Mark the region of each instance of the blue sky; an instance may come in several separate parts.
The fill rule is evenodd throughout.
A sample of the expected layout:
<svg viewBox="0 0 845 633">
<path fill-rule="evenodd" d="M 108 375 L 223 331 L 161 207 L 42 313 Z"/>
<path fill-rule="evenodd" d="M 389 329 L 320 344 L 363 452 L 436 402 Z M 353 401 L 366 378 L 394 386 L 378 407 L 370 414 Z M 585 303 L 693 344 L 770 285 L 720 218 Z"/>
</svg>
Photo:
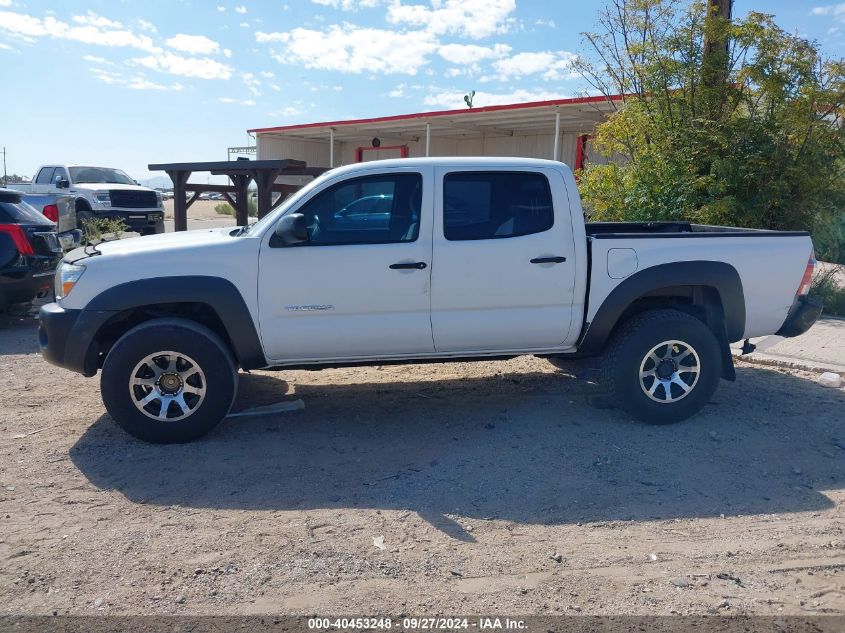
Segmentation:
<svg viewBox="0 0 845 633">
<path fill-rule="evenodd" d="M 4 90 L 0 114 L 0 145 L 6 145 L 8 171 L 31 175 L 42 162 L 98 163 L 121 167 L 137 178 L 148 178 L 148 162 L 225 159 L 227 146 L 251 144 L 246 128 L 462 107 L 462 94 L 476 89 L 476 106 L 574 96 L 585 87 L 567 68 L 572 55 L 582 51 L 580 32 L 594 28 L 601 2 L 593 0 L 199 0 L 126 0 L 50 1 L 0 0 L 0 53 Z M 774 14 L 781 27 L 819 41 L 828 56 L 845 55 L 845 5 L 803 0 L 735 0 L 735 15 L 758 9 Z"/>
</svg>

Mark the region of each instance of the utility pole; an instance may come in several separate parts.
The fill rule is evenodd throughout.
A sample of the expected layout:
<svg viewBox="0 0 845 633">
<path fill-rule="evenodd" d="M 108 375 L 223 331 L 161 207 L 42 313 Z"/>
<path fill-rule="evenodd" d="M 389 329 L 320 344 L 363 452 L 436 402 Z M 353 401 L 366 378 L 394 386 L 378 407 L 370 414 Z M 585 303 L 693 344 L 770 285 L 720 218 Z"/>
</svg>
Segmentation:
<svg viewBox="0 0 845 633">
<path fill-rule="evenodd" d="M 3 183 L 4 189 L 8 184 L 8 180 L 6 166 L 6 150 L 5 145 L 2 150 L 3 156 Z"/>
</svg>

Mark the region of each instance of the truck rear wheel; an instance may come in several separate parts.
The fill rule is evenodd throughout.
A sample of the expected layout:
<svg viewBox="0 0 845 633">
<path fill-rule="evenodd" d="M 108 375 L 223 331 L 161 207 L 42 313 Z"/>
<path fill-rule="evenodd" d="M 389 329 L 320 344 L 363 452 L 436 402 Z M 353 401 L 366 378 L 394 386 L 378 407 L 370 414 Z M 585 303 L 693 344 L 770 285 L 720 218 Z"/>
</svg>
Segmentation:
<svg viewBox="0 0 845 633">
<path fill-rule="evenodd" d="M 675 423 L 694 415 L 709 401 L 719 382 L 722 364 L 721 351 L 716 337 L 702 321 L 688 314 L 675 310 L 666 309 L 649 311 L 636 315 L 620 327 L 611 340 L 602 362 L 603 382 L 615 404 L 643 422 L 659 425 Z"/>
<path fill-rule="evenodd" d="M 103 366 L 101 382 L 102 397 L 107 410 L 117 424 L 136 438 L 153 443 L 179 443 L 191 441 L 209 432 L 225 417 L 235 397 L 237 382 L 237 369 L 231 354 L 222 340 L 208 328 L 188 320 L 178 319 L 155 319 L 141 324 L 124 334 L 110 350 Z"/>
</svg>

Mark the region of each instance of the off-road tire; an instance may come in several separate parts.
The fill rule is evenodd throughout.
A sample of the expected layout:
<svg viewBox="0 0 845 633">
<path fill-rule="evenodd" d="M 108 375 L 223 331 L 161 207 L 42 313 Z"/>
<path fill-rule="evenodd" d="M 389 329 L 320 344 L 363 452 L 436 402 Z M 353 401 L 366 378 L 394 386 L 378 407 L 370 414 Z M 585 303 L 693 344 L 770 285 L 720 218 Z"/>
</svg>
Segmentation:
<svg viewBox="0 0 845 633">
<path fill-rule="evenodd" d="M 101 380 L 101 391 L 104 404 L 112 419 L 123 429 L 138 439 L 153 443 L 184 443 L 203 436 L 217 426 L 228 412 L 235 398 L 237 386 L 237 366 L 229 349 L 219 336 L 204 326 L 186 319 L 164 318 L 144 322 L 125 333 L 110 350 L 103 365 Z M 192 412 L 182 420 L 156 420 L 143 413 L 136 405 L 130 385 L 136 366 L 149 356 L 166 350 L 190 358 L 201 369 L 204 393 L 203 398 Z"/>
<path fill-rule="evenodd" d="M 621 325 L 611 338 L 602 360 L 602 382 L 614 404 L 643 422 L 656 425 L 672 424 L 690 417 L 702 409 L 711 398 L 719 382 L 722 365 L 721 350 L 716 336 L 702 321 L 687 313 L 670 309 L 661 309 L 640 313 Z M 644 361 L 653 348 L 663 342 L 671 340 L 682 342 L 693 348 L 698 358 L 698 377 L 689 392 L 674 401 L 655 402 L 645 391 L 653 385 L 646 378 L 646 383 L 641 382 L 640 372 Z M 658 387 L 655 396 L 666 395 L 664 387 Z M 679 388 L 670 385 L 671 391 L 680 394 Z"/>
</svg>

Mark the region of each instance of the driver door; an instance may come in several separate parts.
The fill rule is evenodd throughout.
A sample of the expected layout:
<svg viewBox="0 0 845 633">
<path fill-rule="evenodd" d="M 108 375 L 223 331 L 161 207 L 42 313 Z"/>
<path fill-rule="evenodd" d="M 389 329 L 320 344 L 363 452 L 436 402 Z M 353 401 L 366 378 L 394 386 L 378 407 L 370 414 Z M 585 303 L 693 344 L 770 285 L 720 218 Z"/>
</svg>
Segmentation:
<svg viewBox="0 0 845 633">
<path fill-rule="evenodd" d="M 374 356 L 405 356 L 434 352 L 430 316 L 430 289 L 433 207 L 432 188 L 433 170 L 422 168 L 372 172 L 327 185 L 288 213 L 301 213 L 307 218 L 309 242 L 291 246 L 283 246 L 267 235 L 259 256 L 259 322 L 263 344 L 268 357 L 276 362 L 356 359 Z"/>
</svg>

